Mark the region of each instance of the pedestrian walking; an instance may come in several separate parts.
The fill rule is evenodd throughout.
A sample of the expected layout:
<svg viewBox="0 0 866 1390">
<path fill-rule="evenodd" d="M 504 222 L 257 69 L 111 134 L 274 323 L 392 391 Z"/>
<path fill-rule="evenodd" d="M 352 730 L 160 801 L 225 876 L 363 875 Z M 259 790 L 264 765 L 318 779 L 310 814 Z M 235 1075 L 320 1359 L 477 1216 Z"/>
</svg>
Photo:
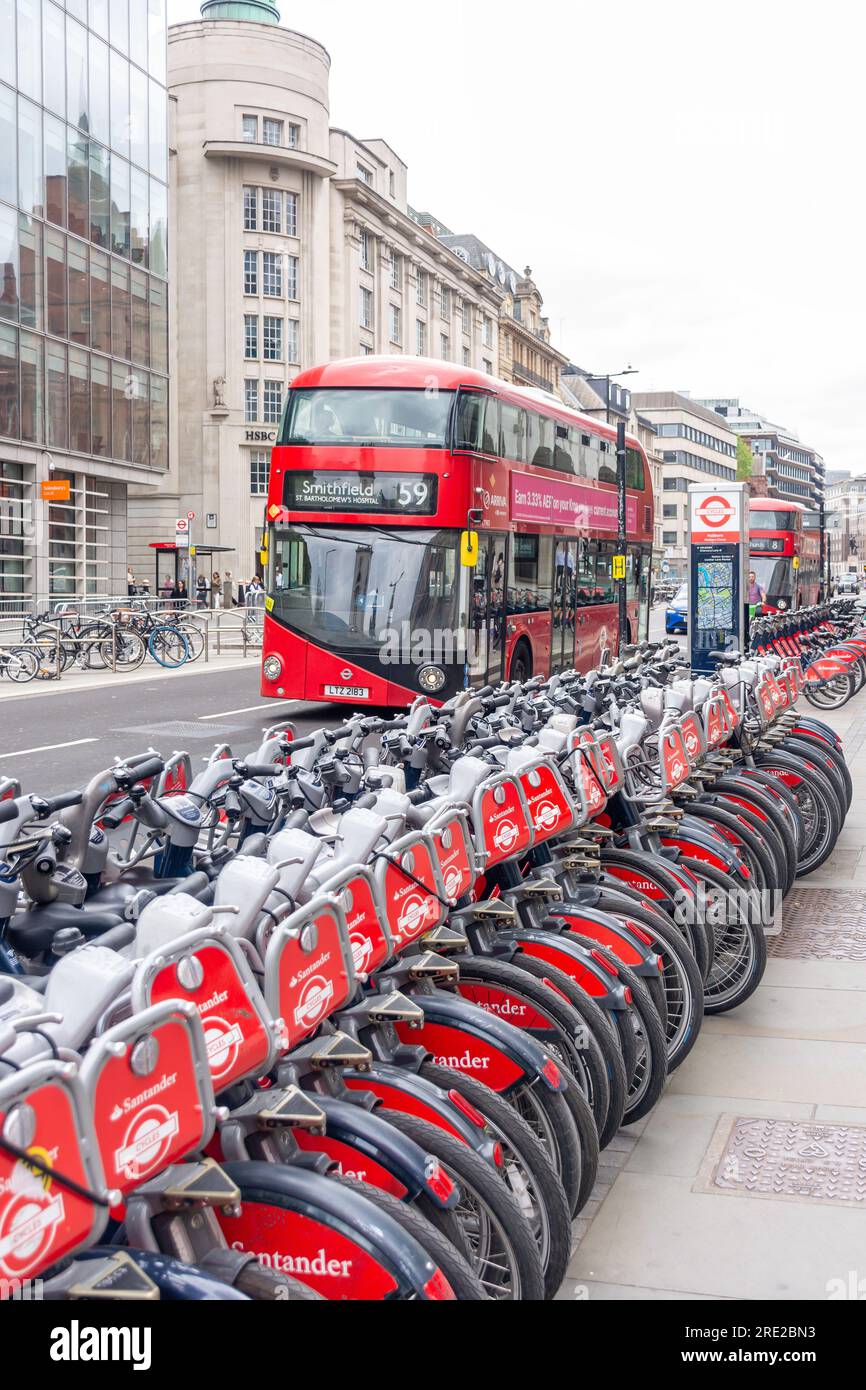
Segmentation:
<svg viewBox="0 0 866 1390">
<path fill-rule="evenodd" d="M 137 588 L 134 572 L 131 566 L 128 566 L 127 573 L 127 590 L 128 596 L 136 596 Z"/>
<path fill-rule="evenodd" d="M 210 589 L 208 581 L 205 575 L 199 573 L 196 583 L 196 597 L 197 607 L 202 609 L 207 608 Z"/>
<path fill-rule="evenodd" d="M 219 572 L 215 571 L 212 576 L 211 587 L 212 605 L 215 610 L 221 609 L 223 604 L 222 585 L 222 579 Z"/>
</svg>

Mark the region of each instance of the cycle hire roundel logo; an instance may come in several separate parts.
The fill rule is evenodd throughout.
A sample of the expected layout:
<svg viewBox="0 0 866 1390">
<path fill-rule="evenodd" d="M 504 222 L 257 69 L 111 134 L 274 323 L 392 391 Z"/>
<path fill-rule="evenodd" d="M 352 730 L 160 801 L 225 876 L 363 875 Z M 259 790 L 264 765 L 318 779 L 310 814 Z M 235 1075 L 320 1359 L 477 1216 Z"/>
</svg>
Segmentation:
<svg viewBox="0 0 866 1390">
<path fill-rule="evenodd" d="M 739 514 L 738 499 L 722 493 L 714 493 L 694 500 L 692 519 L 692 541 L 697 542 L 738 539 L 739 534 Z"/>
</svg>

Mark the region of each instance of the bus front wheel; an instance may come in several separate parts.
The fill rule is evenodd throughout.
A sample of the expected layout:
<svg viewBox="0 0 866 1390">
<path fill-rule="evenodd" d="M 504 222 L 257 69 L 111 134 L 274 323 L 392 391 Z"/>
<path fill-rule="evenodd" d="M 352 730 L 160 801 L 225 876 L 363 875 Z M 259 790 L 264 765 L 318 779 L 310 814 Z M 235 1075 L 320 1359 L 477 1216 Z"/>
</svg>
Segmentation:
<svg viewBox="0 0 866 1390">
<path fill-rule="evenodd" d="M 509 678 L 513 682 L 524 682 L 532 676 L 532 656 L 528 643 L 522 640 L 516 645 L 511 661 Z"/>
</svg>

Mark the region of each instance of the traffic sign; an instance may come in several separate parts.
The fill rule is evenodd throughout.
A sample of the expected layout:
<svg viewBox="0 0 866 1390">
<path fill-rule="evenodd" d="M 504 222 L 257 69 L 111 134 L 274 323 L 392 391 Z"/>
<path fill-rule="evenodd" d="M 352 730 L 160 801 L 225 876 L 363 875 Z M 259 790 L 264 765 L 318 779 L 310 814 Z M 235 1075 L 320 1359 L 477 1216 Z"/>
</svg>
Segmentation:
<svg viewBox="0 0 866 1390">
<path fill-rule="evenodd" d="M 613 555 L 613 580 L 624 580 L 626 577 L 626 557 L 623 555 Z"/>
<path fill-rule="evenodd" d="M 719 488 L 709 492 L 697 492 L 690 488 L 690 529 L 692 543 L 734 542 L 739 541 L 742 510 L 742 495 L 733 488 Z"/>
<path fill-rule="evenodd" d="M 190 521 L 194 520 L 197 514 L 193 511 L 188 511 L 187 515 L 187 519 Z"/>
<path fill-rule="evenodd" d="M 176 532 L 175 543 L 178 548 L 188 548 L 190 540 L 190 521 L 186 518 L 178 518 L 176 521 Z"/>
</svg>

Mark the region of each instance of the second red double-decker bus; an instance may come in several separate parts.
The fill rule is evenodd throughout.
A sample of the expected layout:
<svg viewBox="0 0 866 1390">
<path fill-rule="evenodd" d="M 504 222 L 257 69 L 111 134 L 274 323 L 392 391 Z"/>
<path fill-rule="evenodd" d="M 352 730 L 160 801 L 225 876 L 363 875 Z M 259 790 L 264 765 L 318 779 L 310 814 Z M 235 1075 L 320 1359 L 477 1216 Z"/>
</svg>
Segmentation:
<svg viewBox="0 0 866 1390">
<path fill-rule="evenodd" d="M 750 567 L 767 598 L 762 606 L 765 612 L 786 611 L 817 602 L 820 585 L 820 539 L 816 530 L 806 526 L 807 510 L 801 504 L 769 498 L 751 498 L 750 503 Z"/>
<path fill-rule="evenodd" d="M 403 706 L 422 692 L 441 700 L 463 687 L 594 664 L 619 636 L 613 562 L 617 529 L 615 428 L 572 411 L 551 394 L 513 386 L 467 368 L 415 358 L 368 357 L 330 363 L 297 376 L 289 389 L 277 446 L 273 449 L 267 511 L 267 599 L 263 651 L 263 694 L 275 697 Z M 649 467 L 637 439 L 627 439 L 627 576 L 629 636 L 636 639 L 647 631 L 654 501 Z"/>
</svg>

